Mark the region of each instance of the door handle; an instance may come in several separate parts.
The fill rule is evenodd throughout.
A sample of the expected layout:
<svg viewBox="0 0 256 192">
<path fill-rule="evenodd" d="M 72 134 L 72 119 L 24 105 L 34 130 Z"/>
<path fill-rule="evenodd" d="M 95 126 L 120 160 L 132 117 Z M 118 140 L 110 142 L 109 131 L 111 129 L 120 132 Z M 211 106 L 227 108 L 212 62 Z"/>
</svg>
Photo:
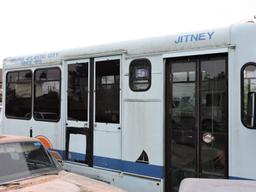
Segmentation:
<svg viewBox="0 0 256 192">
<path fill-rule="evenodd" d="M 204 133 L 202 136 L 202 140 L 207 144 L 208 144 L 212 143 L 215 139 L 214 135 L 212 133 L 208 132 Z"/>
</svg>

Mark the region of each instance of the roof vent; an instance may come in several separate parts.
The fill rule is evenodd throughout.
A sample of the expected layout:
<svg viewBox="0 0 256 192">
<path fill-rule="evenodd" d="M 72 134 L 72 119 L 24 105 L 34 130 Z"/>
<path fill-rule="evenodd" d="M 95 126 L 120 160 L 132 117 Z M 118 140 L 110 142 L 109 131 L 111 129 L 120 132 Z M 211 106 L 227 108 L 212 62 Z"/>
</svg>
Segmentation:
<svg viewBox="0 0 256 192">
<path fill-rule="evenodd" d="M 252 24 L 256 23 L 256 15 L 253 15 L 253 16 L 243 19 L 235 23 L 235 24 L 248 23 L 252 23 Z"/>
</svg>

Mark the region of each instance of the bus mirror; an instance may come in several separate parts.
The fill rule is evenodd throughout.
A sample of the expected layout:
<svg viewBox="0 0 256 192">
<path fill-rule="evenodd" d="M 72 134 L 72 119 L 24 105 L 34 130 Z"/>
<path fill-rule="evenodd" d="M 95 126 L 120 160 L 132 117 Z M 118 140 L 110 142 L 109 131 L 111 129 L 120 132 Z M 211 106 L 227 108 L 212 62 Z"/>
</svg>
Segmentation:
<svg viewBox="0 0 256 192">
<path fill-rule="evenodd" d="M 249 124 L 252 128 L 255 127 L 256 123 L 256 115 L 255 117 L 256 113 L 256 92 L 249 92 L 248 97 L 248 105 L 247 112 L 248 116 L 247 121 L 248 119 L 248 126 Z"/>
</svg>

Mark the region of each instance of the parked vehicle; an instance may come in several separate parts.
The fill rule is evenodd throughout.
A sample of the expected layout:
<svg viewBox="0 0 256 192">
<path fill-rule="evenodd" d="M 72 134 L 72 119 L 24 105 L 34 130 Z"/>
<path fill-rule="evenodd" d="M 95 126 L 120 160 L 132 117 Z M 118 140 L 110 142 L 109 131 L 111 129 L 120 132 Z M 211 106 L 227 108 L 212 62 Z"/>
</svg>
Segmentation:
<svg viewBox="0 0 256 192">
<path fill-rule="evenodd" d="M 228 192 L 255 192 L 256 188 L 256 181 L 248 180 L 237 180 L 217 179 L 203 179 L 187 178 L 182 181 L 180 185 L 179 192 Z"/>
<path fill-rule="evenodd" d="M 0 191 L 16 191 L 29 192 L 34 191 L 39 192 L 41 191 L 56 192 L 60 191 L 65 192 L 77 192 L 81 191 L 86 192 L 124 192 L 122 190 L 104 183 L 82 176 L 64 171 L 61 166 L 57 161 L 41 143 L 39 140 L 35 139 L 17 136 L 12 136 L 0 135 Z"/>
<path fill-rule="evenodd" d="M 132 192 L 177 192 L 182 179 L 192 177 L 205 178 L 256 179 L 256 155 L 255 151 L 256 139 L 256 23 L 238 23 L 226 27 L 146 39 L 51 52 L 39 54 L 9 57 L 5 59 L 3 65 L 3 100 L 2 133 L 7 134 L 15 134 L 42 138 L 51 150 L 55 150 L 62 156 L 65 168 L 73 172 L 86 175 L 120 187 Z"/>
</svg>

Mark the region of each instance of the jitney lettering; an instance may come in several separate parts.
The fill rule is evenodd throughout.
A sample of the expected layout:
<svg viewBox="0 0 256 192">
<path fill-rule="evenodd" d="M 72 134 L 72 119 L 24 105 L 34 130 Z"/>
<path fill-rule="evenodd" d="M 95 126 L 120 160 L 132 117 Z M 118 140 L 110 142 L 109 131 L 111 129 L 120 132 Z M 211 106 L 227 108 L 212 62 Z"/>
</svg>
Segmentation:
<svg viewBox="0 0 256 192">
<path fill-rule="evenodd" d="M 202 33 L 190 34 L 178 36 L 176 40 L 175 41 L 176 44 L 183 43 L 193 42 L 200 41 L 210 40 L 212 39 L 215 32 L 213 31 L 211 32 Z"/>
</svg>

